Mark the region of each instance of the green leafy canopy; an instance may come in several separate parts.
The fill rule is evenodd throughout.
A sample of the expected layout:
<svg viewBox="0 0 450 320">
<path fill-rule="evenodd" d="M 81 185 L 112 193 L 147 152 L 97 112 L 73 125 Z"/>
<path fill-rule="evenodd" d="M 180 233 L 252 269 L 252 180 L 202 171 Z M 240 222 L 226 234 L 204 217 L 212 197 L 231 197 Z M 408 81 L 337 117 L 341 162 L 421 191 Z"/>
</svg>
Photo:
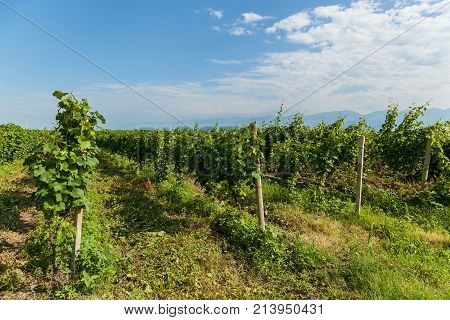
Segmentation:
<svg viewBox="0 0 450 320">
<path fill-rule="evenodd" d="M 56 90 L 52 95 L 59 100 L 56 118 L 57 123 L 55 129 L 46 133 L 38 150 L 25 160 L 25 165 L 34 178 L 37 189 L 35 194 L 38 209 L 44 212 L 48 219 L 56 215 L 65 216 L 75 207 L 86 207 L 88 203 L 86 192 L 87 187 L 91 181 L 93 170 L 98 163 L 96 155 L 98 150 L 96 143 L 95 128 L 99 122 L 105 124 L 105 119 L 97 112 L 90 111 L 90 107 L 86 98 L 79 101 L 71 94 Z"/>
</svg>

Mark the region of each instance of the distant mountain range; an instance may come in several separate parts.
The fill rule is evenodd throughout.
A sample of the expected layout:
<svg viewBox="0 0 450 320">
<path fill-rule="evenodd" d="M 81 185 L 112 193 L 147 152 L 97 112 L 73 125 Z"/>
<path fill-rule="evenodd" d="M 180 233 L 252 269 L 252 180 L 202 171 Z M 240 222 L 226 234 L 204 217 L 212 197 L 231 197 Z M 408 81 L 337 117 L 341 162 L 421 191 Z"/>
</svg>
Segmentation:
<svg viewBox="0 0 450 320">
<path fill-rule="evenodd" d="M 340 117 L 345 117 L 345 124 L 349 125 L 357 123 L 361 117 L 364 117 L 368 125 L 378 130 L 384 122 L 386 114 L 386 111 L 378 111 L 363 115 L 353 111 L 338 111 L 336 112 L 328 112 L 315 114 L 304 117 L 305 123 L 310 126 L 314 126 L 323 121 L 327 123 L 331 123 Z M 440 120 L 445 121 L 450 119 L 450 108 L 443 110 L 444 109 L 431 108 L 426 111 L 421 119 L 425 125 L 430 125 Z M 399 115 L 397 119 L 397 123 L 401 122 L 408 110 L 399 111 Z"/>
<path fill-rule="evenodd" d="M 375 129 L 379 129 L 384 122 L 386 113 L 386 111 L 377 111 L 364 115 L 354 111 L 345 110 L 343 111 L 338 111 L 326 112 L 303 116 L 305 124 L 312 127 L 320 123 L 320 122 L 331 123 L 341 117 L 345 118 L 345 124 L 346 126 L 357 123 L 362 116 L 366 120 L 367 124 Z M 265 116 L 234 116 L 206 119 L 201 119 L 197 120 L 200 127 L 208 128 L 217 123 L 222 127 L 234 126 L 248 123 L 255 120 L 259 123 L 265 122 L 267 123 L 274 120 L 274 115 L 267 115 Z M 450 120 L 450 109 L 429 108 L 421 119 L 425 125 L 430 125 L 440 120 L 443 121 Z M 408 110 L 401 110 L 397 119 L 397 123 L 401 121 Z M 283 121 L 287 121 L 291 120 L 293 116 L 288 116 L 283 118 Z"/>
<path fill-rule="evenodd" d="M 345 120 L 344 123 L 346 126 L 357 123 L 361 117 L 365 118 L 367 124 L 375 129 L 379 129 L 385 120 L 386 111 L 377 111 L 364 115 L 354 111 L 346 110 L 342 111 L 336 111 L 319 113 L 308 115 L 302 115 L 306 125 L 313 127 L 321 122 L 332 123 L 342 116 Z M 263 123 L 268 123 L 275 120 L 276 114 L 257 116 L 245 115 L 236 115 L 212 117 L 183 118 L 183 122 L 191 126 L 197 124 L 202 128 L 212 128 L 216 123 L 221 127 L 232 127 L 247 124 L 256 120 L 259 124 Z M 181 122 L 175 123 L 174 121 L 162 120 L 144 121 L 139 121 L 139 123 L 129 123 L 118 126 L 113 125 L 109 128 L 124 129 L 135 128 L 146 129 L 183 127 Z M 425 125 L 430 125 L 440 120 L 445 121 L 450 119 L 450 108 L 446 109 L 429 108 L 421 119 Z M 401 122 L 408 110 L 401 110 L 396 122 Z M 288 122 L 293 119 L 293 115 L 282 117 L 283 122 Z"/>
</svg>

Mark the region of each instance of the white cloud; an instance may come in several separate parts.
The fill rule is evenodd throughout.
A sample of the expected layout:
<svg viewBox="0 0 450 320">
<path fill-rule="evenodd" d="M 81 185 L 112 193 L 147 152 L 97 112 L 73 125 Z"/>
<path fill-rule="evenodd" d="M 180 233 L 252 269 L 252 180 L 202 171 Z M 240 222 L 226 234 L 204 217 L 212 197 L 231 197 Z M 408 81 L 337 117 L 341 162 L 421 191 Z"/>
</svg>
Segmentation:
<svg viewBox="0 0 450 320">
<path fill-rule="evenodd" d="M 224 14 L 223 10 L 215 10 L 211 8 L 208 8 L 208 11 L 211 17 L 215 18 L 220 20 L 223 16 Z"/>
<path fill-rule="evenodd" d="M 313 37 L 310 34 L 301 32 L 291 32 L 293 33 L 289 33 L 286 37 L 288 41 L 295 43 L 310 45 L 315 43 L 315 41 Z"/>
<path fill-rule="evenodd" d="M 215 64 L 228 65 L 232 65 L 241 64 L 244 62 L 240 60 L 231 60 L 213 59 L 207 59 L 207 61 Z"/>
<path fill-rule="evenodd" d="M 242 95 L 242 100 L 259 97 L 258 105 L 247 104 L 249 110 L 257 110 L 262 113 L 276 110 L 277 106 L 275 102 L 284 98 L 287 105 L 292 104 L 316 89 L 341 72 L 415 23 L 434 10 L 443 5 L 443 1 L 435 2 L 405 3 L 398 6 L 382 10 L 379 3 L 372 1 L 358 1 L 347 7 L 325 7 L 307 12 L 301 12 L 274 24 L 277 34 L 290 42 L 308 45 L 293 51 L 267 53 L 254 68 L 241 73 L 228 75 L 214 80 L 214 89 L 234 95 Z M 350 109 L 361 112 L 367 112 L 383 109 L 391 97 L 399 101 L 404 109 L 414 102 L 421 103 L 432 100 L 432 107 L 450 108 L 450 16 L 450 4 L 439 14 L 435 14 L 421 23 L 413 29 L 304 102 L 299 109 L 310 113 L 340 109 Z M 363 87 L 368 89 L 354 92 L 339 89 L 348 87 Z M 230 101 L 228 110 L 235 110 Z M 268 96 L 277 98 L 272 100 Z"/>
<path fill-rule="evenodd" d="M 240 26 L 234 26 L 229 29 L 228 30 L 229 34 L 235 36 L 240 36 L 248 34 L 252 34 L 252 31 L 249 30 L 244 27 Z"/>
<path fill-rule="evenodd" d="M 358 1 L 347 7 L 324 7 L 304 13 L 308 19 L 304 15 L 300 24 L 293 23 L 291 17 L 300 17 L 299 13 L 275 23 L 271 32 L 276 32 L 290 42 L 304 44 L 309 46 L 293 51 L 267 54 L 263 60 L 256 68 L 245 73 L 222 79 L 222 85 L 243 88 L 267 94 L 276 94 L 280 97 L 284 97 L 287 103 L 293 103 L 314 90 L 406 29 L 443 4 L 443 1 L 435 2 L 423 1 L 416 4 L 410 3 L 384 10 L 380 9 L 379 3 L 371 1 Z M 300 110 L 314 112 L 338 109 L 351 109 L 362 112 L 367 112 L 383 108 L 391 96 L 406 107 L 413 102 L 421 103 L 432 99 L 435 107 L 446 108 L 450 106 L 450 33 L 450 4 L 444 11 L 429 18 L 407 33 L 303 103 Z M 364 91 L 340 93 L 338 96 L 331 94 L 342 87 L 366 87 Z M 327 20 L 316 20 L 315 16 L 328 16 Z M 305 25 L 309 18 L 310 24 L 302 29 L 301 25 Z"/>
<path fill-rule="evenodd" d="M 296 50 L 266 53 L 250 68 L 243 72 L 229 74 L 202 82 L 161 86 L 145 84 L 135 86 L 143 93 L 155 99 L 181 117 L 189 117 L 196 114 L 211 116 L 248 113 L 259 114 L 275 113 L 282 98 L 288 107 L 315 90 L 375 49 L 379 47 L 422 18 L 426 14 L 437 8 L 444 2 L 408 4 L 381 10 L 375 1 L 358 1 L 348 7 L 340 7 L 339 11 L 324 9 L 317 10 L 322 14 L 326 11 L 329 18 L 320 22 L 315 20 L 316 11 L 305 12 L 310 22 L 306 29 L 291 28 L 286 25 L 278 25 L 277 33 L 289 42 L 308 44 Z M 348 109 L 364 113 L 384 109 L 391 98 L 399 102 L 404 109 L 414 102 L 421 103 L 432 100 L 432 107 L 450 108 L 450 6 L 442 12 L 434 15 L 311 97 L 295 109 L 308 113 Z M 124 105 L 132 105 L 131 93 L 111 100 L 123 101 Z M 348 88 L 364 88 L 364 90 L 348 90 Z M 304 25 L 308 19 L 303 18 Z"/>
<path fill-rule="evenodd" d="M 313 12 L 316 16 L 323 17 L 328 17 L 336 15 L 341 9 L 341 6 L 337 5 L 330 5 L 332 6 L 318 7 L 313 10 Z"/>
<path fill-rule="evenodd" d="M 268 16 L 263 16 L 253 12 L 248 12 L 246 13 L 242 13 L 243 21 L 244 24 L 253 24 L 260 21 L 270 19 L 270 17 Z"/>
<path fill-rule="evenodd" d="M 253 12 L 247 12 L 241 14 L 241 16 L 228 23 L 225 23 L 220 26 L 215 26 L 211 29 L 218 32 L 225 32 L 233 36 L 240 36 L 253 34 L 256 31 L 261 28 L 261 22 L 265 20 L 272 18 L 268 16 L 263 16 Z"/>
<path fill-rule="evenodd" d="M 310 19 L 307 13 L 303 12 L 299 12 L 286 18 L 278 22 L 277 22 L 270 27 L 266 29 L 267 34 L 268 33 L 273 33 L 279 30 L 285 31 L 289 32 L 299 30 L 304 27 L 309 25 L 310 23 Z"/>
</svg>

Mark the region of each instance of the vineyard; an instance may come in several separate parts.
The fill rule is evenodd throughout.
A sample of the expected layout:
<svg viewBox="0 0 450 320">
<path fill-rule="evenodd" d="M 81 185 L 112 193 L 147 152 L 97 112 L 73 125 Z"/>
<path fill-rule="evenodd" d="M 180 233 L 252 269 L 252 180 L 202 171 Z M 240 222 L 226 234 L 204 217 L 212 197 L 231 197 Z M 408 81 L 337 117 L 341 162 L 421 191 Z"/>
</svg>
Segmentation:
<svg viewBox="0 0 450 320">
<path fill-rule="evenodd" d="M 223 299 L 228 298 L 259 299 L 298 299 L 302 298 L 345 299 L 450 299 L 450 259 L 450 121 L 424 126 L 420 119 L 428 106 L 412 106 L 403 118 L 398 118 L 398 106 L 391 103 L 380 131 L 373 130 L 361 119 L 357 125 L 344 126 L 344 119 L 308 128 L 299 114 L 289 119 L 282 117 L 282 109 L 272 122 L 229 128 L 189 128 L 142 130 L 105 130 L 97 127 L 106 120 L 97 112 L 92 112 L 86 100 L 79 101 L 71 95 L 57 91 L 53 94 L 59 101 L 55 130 L 29 130 L 10 124 L 0 126 L 0 296 L 11 298 Z"/>
</svg>

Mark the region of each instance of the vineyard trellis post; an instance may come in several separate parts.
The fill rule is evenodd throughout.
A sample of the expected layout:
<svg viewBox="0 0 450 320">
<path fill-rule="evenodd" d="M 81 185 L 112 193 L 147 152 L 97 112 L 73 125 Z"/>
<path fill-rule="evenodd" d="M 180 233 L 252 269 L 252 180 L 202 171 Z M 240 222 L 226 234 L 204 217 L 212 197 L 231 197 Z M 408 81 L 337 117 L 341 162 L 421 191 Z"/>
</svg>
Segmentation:
<svg viewBox="0 0 450 320">
<path fill-rule="evenodd" d="M 359 214 L 361 209 L 362 186 L 363 171 L 364 153 L 365 135 L 361 135 L 359 141 L 358 159 L 357 166 L 357 182 L 356 193 L 355 210 L 356 214 Z"/>
<path fill-rule="evenodd" d="M 262 181 L 260 173 L 261 172 L 260 168 L 259 153 L 257 156 L 258 158 L 256 168 L 257 176 L 254 177 L 257 195 L 258 214 L 259 224 L 262 231 L 265 232 L 265 218 L 263 198 Z M 257 149 L 257 152 L 259 152 L 259 147 L 257 137 L 257 126 L 256 121 L 252 123 L 251 124 L 251 128 L 253 137 L 254 145 Z"/>
<path fill-rule="evenodd" d="M 431 155 L 432 137 L 430 137 L 427 142 L 425 155 L 423 169 L 422 174 L 421 185 L 422 189 L 424 189 L 428 178 L 429 170 Z"/>
<path fill-rule="evenodd" d="M 76 229 L 75 240 L 73 245 L 72 258 L 72 262 L 71 260 L 72 265 L 72 269 L 74 268 L 75 264 L 75 260 L 77 256 L 81 246 L 82 223 L 83 217 L 83 208 L 75 208 L 74 215 L 74 224 Z"/>
</svg>

